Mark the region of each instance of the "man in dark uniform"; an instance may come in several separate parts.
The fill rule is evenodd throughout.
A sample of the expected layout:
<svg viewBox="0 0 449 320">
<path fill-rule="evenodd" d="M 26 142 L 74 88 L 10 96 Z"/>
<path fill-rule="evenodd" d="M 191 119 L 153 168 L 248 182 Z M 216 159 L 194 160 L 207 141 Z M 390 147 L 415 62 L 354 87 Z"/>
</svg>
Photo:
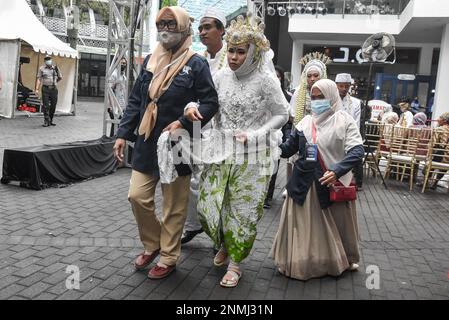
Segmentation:
<svg viewBox="0 0 449 320">
<path fill-rule="evenodd" d="M 53 118 L 56 108 L 58 98 L 58 94 L 57 83 L 62 79 L 62 75 L 58 67 L 53 65 L 51 57 L 47 55 L 44 59 L 46 65 L 40 66 L 37 76 L 37 81 L 35 90 L 37 95 L 39 96 L 39 88 L 42 83 L 42 96 L 44 116 L 44 127 L 55 126 L 53 122 Z"/>
</svg>

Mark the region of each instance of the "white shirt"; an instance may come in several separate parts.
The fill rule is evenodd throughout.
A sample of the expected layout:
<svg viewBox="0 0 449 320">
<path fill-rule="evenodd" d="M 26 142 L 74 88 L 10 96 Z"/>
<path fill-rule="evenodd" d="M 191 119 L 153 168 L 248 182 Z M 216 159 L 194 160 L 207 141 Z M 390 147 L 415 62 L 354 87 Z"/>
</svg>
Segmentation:
<svg viewBox="0 0 449 320">
<path fill-rule="evenodd" d="M 118 73 L 118 69 L 114 70 L 111 76 L 111 80 L 115 84 L 113 84 L 112 88 L 118 101 L 121 110 L 114 110 L 114 113 L 118 114 L 122 114 L 126 106 L 126 90 L 125 85 L 126 81 L 126 77 L 123 73 L 119 72 Z M 116 107 L 115 104 L 114 107 Z"/>
<path fill-rule="evenodd" d="M 208 51 L 206 50 L 204 54 L 205 57 L 207 60 L 213 80 L 218 71 L 227 67 L 228 66 L 227 59 L 227 46 L 225 42 L 223 42 L 223 45 L 221 49 L 216 54 L 214 59 L 212 59 Z M 203 128 L 204 135 L 209 135 L 208 130 L 212 129 L 211 128 L 211 122 L 207 123 Z"/>
<path fill-rule="evenodd" d="M 358 128 L 360 128 L 361 110 L 361 100 L 360 100 L 349 95 L 348 95 L 342 100 L 343 104 L 343 110 L 347 112 L 354 119 L 357 124 Z"/>
<path fill-rule="evenodd" d="M 217 52 L 214 59 L 211 58 L 209 52 L 206 51 L 204 54 L 209 64 L 210 69 L 212 76 L 213 76 L 220 70 L 224 68 L 228 65 L 227 60 L 227 47 L 225 43 L 223 43 L 223 45 L 219 52 Z"/>
<path fill-rule="evenodd" d="M 409 111 L 405 111 L 407 112 L 402 113 L 399 120 L 398 125 L 400 126 L 404 126 L 408 128 L 412 127 L 413 125 L 413 114 Z"/>
</svg>

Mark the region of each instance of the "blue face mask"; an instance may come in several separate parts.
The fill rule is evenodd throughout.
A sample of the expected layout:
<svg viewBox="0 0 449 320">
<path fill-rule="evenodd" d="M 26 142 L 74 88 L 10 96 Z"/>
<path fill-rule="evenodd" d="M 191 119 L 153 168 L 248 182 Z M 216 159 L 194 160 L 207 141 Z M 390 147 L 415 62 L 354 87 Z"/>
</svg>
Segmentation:
<svg viewBox="0 0 449 320">
<path fill-rule="evenodd" d="M 331 109 L 331 105 L 329 100 L 328 100 L 322 99 L 324 100 L 312 100 L 311 103 L 311 109 L 314 114 L 319 115 Z"/>
</svg>

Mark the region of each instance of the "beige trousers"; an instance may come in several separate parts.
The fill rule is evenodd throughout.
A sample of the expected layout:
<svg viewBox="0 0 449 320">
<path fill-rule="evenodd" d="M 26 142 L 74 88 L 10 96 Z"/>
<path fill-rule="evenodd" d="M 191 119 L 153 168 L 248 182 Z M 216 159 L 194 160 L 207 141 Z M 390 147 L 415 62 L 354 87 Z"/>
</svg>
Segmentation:
<svg viewBox="0 0 449 320">
<path fill-rule="evenodd" d="M 160 262 L 170 266 L 176 264 L 181 252 L 181 236 L 187 213 L 187 209 L 189 197 L 190 181 L 190 176 L 178 177 L 176 181 L 170 184 L 161 184 L 163 201 L 162 208 L 162 220 L 160 221 L 155 213 L 155 191 L 159 178 L 133 170 L 132 173 L 128 197 L 137 223 L 140 237 L 145 249 L 150 252 L 160 249 Z"/>
</svg>

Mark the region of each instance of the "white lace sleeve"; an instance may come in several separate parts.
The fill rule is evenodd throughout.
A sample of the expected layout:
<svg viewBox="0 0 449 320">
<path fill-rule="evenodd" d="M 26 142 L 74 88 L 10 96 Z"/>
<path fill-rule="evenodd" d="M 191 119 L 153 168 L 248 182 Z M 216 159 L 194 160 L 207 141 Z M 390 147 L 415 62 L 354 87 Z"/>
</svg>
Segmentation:
<svg viewBox="0 0 449 320">
<path fill-rule="evenodd" d="M 281 89 L 279 81 L 272 76 L 268 74 L 264 79 L 262 83 L 262 94 L 263 98 L 262 103 L 264 104 L 263 108 L 265 108 L 270 111 L 271 115 L 264 125 L 253 133 L 250 135 L 257 136 L 261 136 L 265 135 L 272 130 L 277 130 L 281 129 L 284 124 L 288 122 L 289 114 L 288 107 L 288 103 Z"/>
<path fill-rule="evenodd" d="M 199 108 L 199 104 L 196 102 L 192 102 L 188 103 L 184 109 L 184 115 L 186 115 L 186 111 L 191 108 L 195 108 L 197 109 Z"/>
<path fill-rule="evenodd" d="M 162 184 L 170 184 L 176 180 L 178 176 L 177 172 L 175 168 L 173 156 L 171 148 L 170 134 L 167 130 L 167 132 L 162 133 L 158 140 L 157 147 L 158 163 L 160 175 L 160 180 Z"/>
</svg>

